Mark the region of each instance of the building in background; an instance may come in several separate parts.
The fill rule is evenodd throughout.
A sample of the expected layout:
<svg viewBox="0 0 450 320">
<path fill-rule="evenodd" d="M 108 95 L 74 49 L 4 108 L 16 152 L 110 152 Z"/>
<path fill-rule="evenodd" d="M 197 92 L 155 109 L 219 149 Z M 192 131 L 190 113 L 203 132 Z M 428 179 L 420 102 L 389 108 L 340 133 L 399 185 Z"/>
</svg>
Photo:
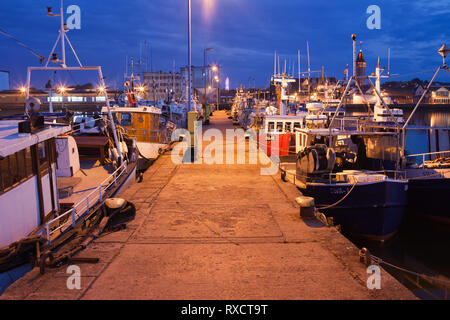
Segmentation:
<svg viewBox="0 0 450 320">
<path fill-rule="evenodd" d="M 431 96 L 430 103 L 435 104 L 450 104 L 450 85 L 439 85 L 437 86 L 431 86 L 430 90 L 431 94 Z"/>
<path fill-rule="evenodd" d="M 180 73 L 164 72 L 161 71 L 157 72 L 143 72 L 143 83 L 146 89 L 146 99 L 153 100 L 159 100 L 168 98 L 171 93 L 175 99 L 181 99 L 183 95 L 182 82 L 182 77 Z"/>
<path fill-rule="evenodd" d="M 9 71 L 0 70 L 0 91 L 6 90 L 10 90 L 10 76 Z"/>
<path fill-rule="evenodd" d="M 206 78 L 206 91 L 208 104 L 217 104 L 220 94 L 220 83 L 219 70 L 213 71 L 213 66 L 207 66 L 207 71 L 205 75 L 204 71 L 205 67 L 201 66 L 191 66 L 191 83 L 193 95 L 198 99 L 200 103 L 204 103 L 205 97 L 205 76 Z M 181 68 L 182 97 L 187 101 L 188 93 L 188 66 Z"/>
</svg>

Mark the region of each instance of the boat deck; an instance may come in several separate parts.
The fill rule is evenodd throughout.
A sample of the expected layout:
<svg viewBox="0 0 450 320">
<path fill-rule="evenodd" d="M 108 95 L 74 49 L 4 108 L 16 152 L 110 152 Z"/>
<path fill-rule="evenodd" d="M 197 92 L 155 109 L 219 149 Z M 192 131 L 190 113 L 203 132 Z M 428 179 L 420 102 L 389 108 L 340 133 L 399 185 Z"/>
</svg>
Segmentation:
<svg viewBox="0 0 450 320">
<path fill-rule="evenodd" d="M 73 187 L 73 193 L 68 197 L 66 197 L 59 200 L 60 204 L 77 204 L 89 195 L 96 188 L 110 175 L 114 172 L 113 168 L 109 165 L 101 165 L 99 160 L 82 160 L 80 163 L 81 170 L 77 172 L 74 176 L 69 178 L 65 177 L 57 177 L 57 185 L 59 190 L 68 187 Z"/>
</svg>

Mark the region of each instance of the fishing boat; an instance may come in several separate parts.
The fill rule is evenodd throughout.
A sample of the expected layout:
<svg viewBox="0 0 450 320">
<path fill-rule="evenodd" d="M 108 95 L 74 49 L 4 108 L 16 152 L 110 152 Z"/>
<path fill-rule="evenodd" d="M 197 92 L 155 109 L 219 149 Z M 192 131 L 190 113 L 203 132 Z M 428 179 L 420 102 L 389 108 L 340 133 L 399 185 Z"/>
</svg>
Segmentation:
<svg viewBox="0 0 450 320">
<path fill-rule="evenodd" d="M 343 232 L 353 235 L 377 241 L 385 241 L 395 234 L 401 224 L 407 202 L 407 196 L 408 182 L 397 175 L 395 171 L 386 171 L 376 167 L 369 168 L 367 158 L 367 149 L 364 141 L 370 140 L 375 141 L 390 136 L 390 132 L 383 134 L 379 132 L 318 129 L 303 128 L 296 130 L 296 140 L 297 160 L 294 166 L 285 163 L 281 165 L 283 178 L 295 183 L 303 195 L 313 197 L 319 211 L 334 219 L 334 223 L 341 225 Z"/>
<path fill-rule="evenodd" d="M 175 123 L 171 121 L 176 117 L 172 115 L 172 111 L 179 111 L 171 105 L 169 105 L 164 118 L 162 115 L 164 109 L 162 104 L 157 106 L 147 105 L 141 96 L 145 89 L 141 84 L 136 84 L 133 69 L 131 75 L 124 84 L 126 90 L 122 105 L 116 104 L 110 109 L 106 106 L 100 109 L 105 119 L 110 111 L 114 120 L 122 133 L 136 141 L 136 147 L 139 155 L 138 170 L 141 171 L 147 169 L 150 164 L 159 157 L 162 152 L 170 146 L 172 132 L 177 128 Z M 184 110 L 181 108 L 180 112 L 183 114 Z M 180 121 L 183 119 L 175 119 Z"/>
<path fill-rule="evenodd" d="M 287 88 L 289 83 L 296 81 L 284 73 L 278 75 L 275 67 L 275 73 L 272 78 L 272 82 L 276 84 L 277 108 L 268 106 L 264 115 L 259 120 L 260 125 L 255 127 L 258 134 L 258 146 L 269 156 L 275 155 L 279 157 L 289 156 L 289 154 L 293 153 L 294 141 L 291 137 L 296 129 L 305 127 L 305 118 L 308 113 L 300 109 L 296 110 L 295 114 L 288 114 L 286 109 L 289 104 L 289 98 L 286 93 Z"/>
<path fill-rule="evenodd" d="M 169 128 L 167 127 L 161 128 L 160 118 L 161 114 L 161 109 L 151 106 L 122 107 L 118 106 L 113 106 L 111 111 L 121 129 L 123 129 L 123 132 L 130 137 L 136 138 L 137 147 L 140 155 L 145 159 L 150 160 L 155 160 L 159 155 L 167 146 L 170 140 L 170 134 L 168 133 L 164 134 L 163 129 Z M 103 107 L 102 112 L 107 111 Z M 174 124 L 172 130 L 175 128 Z"/>
<path fill-rule="evenodd" d="M 350 78 L 340 101 L 331 118 L 322 114 L 323 106 L 319 103 L 310 105 L 309 111 L 314 113 L 308 120 L 309 124 L 302 128 L 296 129 L 295 136 L 296 163 L 280 163 L 283 180 L 288 179 L 295 184 L 305 196 L 313 197 L 318 210 L 335 223 L 340 225 L 343 232 L 355 236 L 377 241 L 386 241 L 394 235 L 401 225 L 407 205 L 408 181 L 402 168 L 404 162 L 404 150 L 400 141 L 402 137 L 400 113 L 392 111 L 382 99 L 380 92 L 381 71 L 378 63 L 377 70 L 377 82 L 373 89 L 377 96 L 377 102 L 373 112 L 368 104 L 368 114 L 364 119 L 342 116 L 338 116 L 346 95 L 352 83 L 356 81 L 355 75 Z"/>
</svg>

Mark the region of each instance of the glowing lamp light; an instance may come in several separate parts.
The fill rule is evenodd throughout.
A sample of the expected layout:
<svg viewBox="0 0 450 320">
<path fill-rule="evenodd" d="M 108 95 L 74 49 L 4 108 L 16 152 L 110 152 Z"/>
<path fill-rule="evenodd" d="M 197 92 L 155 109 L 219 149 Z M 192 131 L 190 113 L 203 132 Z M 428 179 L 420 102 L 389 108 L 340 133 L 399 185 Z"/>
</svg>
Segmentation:
<svg viewBox="0 0 450 320">
<path fill-rule="evenodd" d="M 62 86 L 58 88 L 59 93 L 64 94 L 67 90 L 67 88 L 63 86 Z"/>
<path fill-rule="evenodd" d="M 136 88 L 138 92 L 143 93 L 145 90 L 146 89 L 142 86 L 140 86 Z"/>
<path fill-rule="evenodd" d="M 104 93 L 105 89 L 104 87 L 100 86 L 100 88 L 99 86 L 97 90 L 101 93 Z"/>
<path fill-rule="evenodd" d="M 219 68 L 215 65 L 213 66 L 212 66 L 211 70 L 212 68 L 212 71 L 216 72 L 218 69 Z"/>
<path fill-rule="evenodd" d="M 26 88 L 24 87 L 22 87 L 19 89 L 20 93 L 25 94 L 26 92 Z"/>
</svg>

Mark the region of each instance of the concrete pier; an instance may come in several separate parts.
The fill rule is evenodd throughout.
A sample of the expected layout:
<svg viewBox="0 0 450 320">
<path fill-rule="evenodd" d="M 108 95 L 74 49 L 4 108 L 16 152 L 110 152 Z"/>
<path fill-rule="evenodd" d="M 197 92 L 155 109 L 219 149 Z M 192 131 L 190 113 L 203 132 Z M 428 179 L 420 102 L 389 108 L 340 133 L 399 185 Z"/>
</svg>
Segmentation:
<svg viewBox="0 0 450 320">
<path fill-rule="evenodd" d="M 335 229 L 315 220 L 302 220 L 295 200 L 300 194 L 295 186 L 280 179 L 280 174 L 265 176 L 260 174 L 261 164 L 174 164 L 169 152 L 160 157 L 144 175 L 143 182 L 132 185 L 121 196 L 134 203 L 138 209 L 136 217 L 124 230 L 102 236 L 77 256 L 101 258 L 98 264 L 79 264 L 81 275 L 81 289 L 67 289 L 67 265 L 40 275 L 38 269 L 33 270 L 6 290 L 0 299 L 415 299 L 414 295 L 382 269 L 380 290 L 368 290 L 366 283 L 369 276 L 364 265 L 359 262 L 358 249 Z M 203 128 L 232 129 L 232 123 L 223 112 L 215 112 L 210 125 Z"/>
</svg>

